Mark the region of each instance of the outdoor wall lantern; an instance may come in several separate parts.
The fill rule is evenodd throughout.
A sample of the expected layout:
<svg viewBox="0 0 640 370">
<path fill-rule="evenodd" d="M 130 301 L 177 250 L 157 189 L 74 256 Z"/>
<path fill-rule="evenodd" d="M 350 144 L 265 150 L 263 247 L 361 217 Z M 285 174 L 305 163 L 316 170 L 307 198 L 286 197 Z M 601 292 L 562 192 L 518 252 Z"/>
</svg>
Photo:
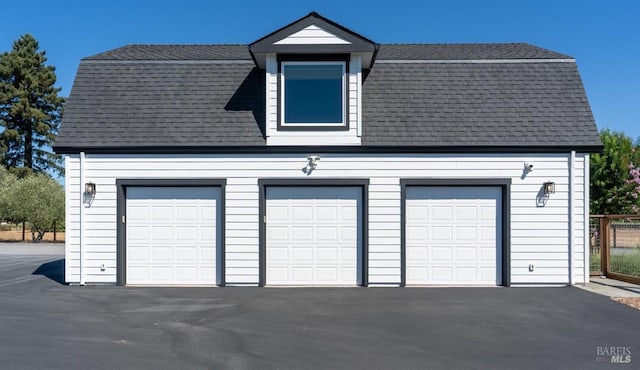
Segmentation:
<svg viewBox="0 0 640 370">
<path fill-rule="evenodd" d="M 91 182 L 89 182 L 85 184 L 85 193 L 90 196 L 93 197 L 95 196 L 96 192 L 96 184 Z"/>
<path fill-rule="evenodd" d="M 543 191 L 545 196 L 556 193 L 555 192 L 555 183 L 553 182 L 544 182 L 543 185 Z"/>
</svg>

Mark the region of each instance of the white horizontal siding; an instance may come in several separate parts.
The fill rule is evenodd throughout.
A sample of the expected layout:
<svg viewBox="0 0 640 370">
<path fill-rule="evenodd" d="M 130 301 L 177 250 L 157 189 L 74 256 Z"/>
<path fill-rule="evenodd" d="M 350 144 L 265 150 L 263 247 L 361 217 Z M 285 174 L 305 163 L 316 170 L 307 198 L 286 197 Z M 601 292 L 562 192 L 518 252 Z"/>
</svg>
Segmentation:
<svg viewBox="0 0 640 370">
<path fill-rule="evenodd" d="M 347 119 L 349 126 L 349 131 L 277 131 L 279 102 L 278 89 L 278 64 L 275 53 L 266 56 L 266 82 L 265 86 L 266 102 L 266 115 L 267 119 L 266 126 L 267 145 L 354 145 L 361 145 L 361 104 L 360 100 L 361 92 L 361 71 L 362 59 L 360 55 L 353 54 L 349 63 L 349 72 L 344 80 L 348 91 L 348 98 L 345 102 L 347 109 Z"/>
<path fill-rule="evenodd" d="M 275 54 L 268 54 L 266 57 L 265 79 L 266 99 L 266 134 L 267 140 L 277 132 L 278 92 L 277 88 L 278 84 L 277 77 L 278 79 L 278 67 Z"/>
<path fill-rule="evenodd" d="M 315 25 L 309 25 L 303 29 L 288 36 L 274 43 L 274 45 L 309 45 L 332 44 L 347 45 L 352 43 L 347 41 Z"/>
<path fill-rule="evenodd" d="M 370 284 L 385 283 L 400 284 L 400 276 L 398 272 L 400 268 L 400 238 L 401 228 L 399 211 L 401 202 L 400 182 L 398 178 L 370 178 L 368 203 L 369 209 L 368 221 L 369 229 L 368 251 L 369 265 L 369 280 Z"/>
<path fill-rule="evenodd" d="M 387 154 L 381 155 L 346 155 L 320 153 L 318 166 L 310 176 L 300 171 L 307 163 L 305 154 L 239 155 L 86 155 L 86 180 L 97 183 L 97 195 L 91 206 L 86 208 L 85 273 L 87 282 L 115 282 L 116 236 L 116 178 L 221 178 L 227 180 L 225 216 L 226 280 L 231 283 L 257 284 L 258 280 L 258 246 L 259 242 L 258 215 L 258 178 L 316 179 L 369 178 L 369 281 L 373 283 L 400 283 L 400 178 L 511 178 L 511 274 L 513 283 L 560 283 L 568 281 L 568 170 L 569 154 L 504 155 Z M 66 277 L 69 282 L 79 282 L 79 244 L 80 190 L 78 156 L 69 156 L 67 160 L 66 184 L 67 212 L 67 260 Z M 576 282 L 584 281 L 584 178 L 584 155 L 577 155 L 574 184 L 575 198 L 574 241 L 574 277 Z M 551 195 L 544 206 L 537 204 L 536 197 L 544 181 L 555 181 L 556 193 Z M 534 171 L 523 177 L 523 162 L 535 163 Z M 536 266 L 533 272 L 528 271 L 529 264 Z M 104 263 L 105 271 L 99 269 Z"/>
<path fill-rule="evenodd" d="M 257 179 L 228 178 L 226 186 L 225 202 L 226 244 L 226 281 L 231 284 L 236 283 L 246 283 L 257 284 L 259 273 L 258 255 L 259 231 L 259 214 L 257 205 L 259 196 L 258 184 Z M 241 209 L 240 214 L 233 213 Z"/>
</svg>

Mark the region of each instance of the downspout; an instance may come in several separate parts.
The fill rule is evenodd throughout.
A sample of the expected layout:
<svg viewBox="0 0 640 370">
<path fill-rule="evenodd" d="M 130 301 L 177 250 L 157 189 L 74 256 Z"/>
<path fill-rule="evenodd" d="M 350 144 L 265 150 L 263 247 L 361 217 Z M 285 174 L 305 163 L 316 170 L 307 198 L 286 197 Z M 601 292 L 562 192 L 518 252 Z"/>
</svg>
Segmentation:
<svg viewBox="0 0 640 370">
<path fill-rule="evenodd" d="M 568 235 L 568 242 L 569 264 L 569 286 L 574 284 L 573 272 L 574 260 L 574 252 L 573 254 L 574 246 L 573 234 L 574 232 L 574 206 L 575 202 L 574 195 L 574 174 L 575 156 L 575 152 L 573 149 L 570 154 L 569 163 L 568 179 L 569 205 Z"/>
<path fill-rule="evenodd" d="M 85 247 L 85 195 L 84 191 L 85 177 L 85 152 L 80 152 L 79 156 L 80 162 L 80 182 L 79 186 L 80 202 L 80 223 L 79 227 L 80 237 L 79 255 L 80 271 L 80 278 L 79 285 L 85 285 L 85 255 L 84 251 Z"/>
<path fill-rule="evenodd" d="M 590 214 L 590 158 L 589 154 L 584 154 L 584 203 L 584 244 L 583 242 L 584 280 L 585 284 L 589 282 L 590 274 L 590 248 L 589 250 L 590 242 L 590 232 L 589 228 Z"/>
</svg>

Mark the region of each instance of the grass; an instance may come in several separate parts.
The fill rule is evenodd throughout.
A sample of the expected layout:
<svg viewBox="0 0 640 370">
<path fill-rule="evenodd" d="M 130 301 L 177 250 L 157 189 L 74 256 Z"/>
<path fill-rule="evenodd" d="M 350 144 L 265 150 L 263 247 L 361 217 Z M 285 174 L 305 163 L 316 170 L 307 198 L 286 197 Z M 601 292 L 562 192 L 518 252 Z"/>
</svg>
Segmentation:
<svg viewBox="0 0 640 370">
<path fill-rule="evenodd" d="M 0 242 L 17 242 L 22 241 L 22 225 L 20 224 L 16 225 L 12 224 L 0 224 Z M 57 230 L 56 235 L 56 242 L 64 242 L 65 238 L 65 234 L 64 230 Z M 54 235 L 52 231 L 49 231 L 45 233 L 42 241 L 47 242 L 52 242 Z M 25 235 L 25 242 L 31 242 L 32 237 L 28 223 L 27 225 Z"/>
<path fill-rule="evenodd" d="M 611 256 L 610 271 L 631 276 L 640 277 L 640 248 L 635 248 L 632 253 L 621 255 L 615 255 Z"/>
<path fill-rule="evenodd" d="M 590 256 L 590 272 L 595 273 L 600 273 L 602 272 L 601 263 L 601 258 L 600 251 L 596 252 L 598 253 L 591 253 Z"/>
<path fill-rule="evenodd" d="M 615 255 L 610 256 L 610 271 L 617 273 L 631 276 L 640 277 L 640 248 L 636 248 L 627 254 Z M 601 258 L 599 253 L 595 254 L 593 252 L 590 256 L 590 271 L 595 272 L 603 271 L 600 269 Z"/>
</svg>

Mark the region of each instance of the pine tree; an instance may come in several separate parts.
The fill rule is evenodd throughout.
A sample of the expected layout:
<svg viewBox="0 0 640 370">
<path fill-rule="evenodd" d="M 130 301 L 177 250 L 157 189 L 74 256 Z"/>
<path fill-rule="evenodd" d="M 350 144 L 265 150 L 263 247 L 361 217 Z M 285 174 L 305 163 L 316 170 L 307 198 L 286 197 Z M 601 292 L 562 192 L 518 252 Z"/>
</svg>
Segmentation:
<svg viewBox="0 0 640 370">
<path fill-rule="evenodd" d="M 33 36 L 26 34 L 15 41 L 11 51 L 0 54 L 0 164 L 9 169 L 26 168 L 39 172 L 54 171 L 62 175 L 61 157 L 51 151 L 51 146 L 56 136 L 62 114 L 64 99 L 58 95 L 61 89 L 54 87 L 56 80 L 55 67 L 44 64 L 47 60 L 45 51 L 40 51 L 38 43 Z"/>
</svg>

